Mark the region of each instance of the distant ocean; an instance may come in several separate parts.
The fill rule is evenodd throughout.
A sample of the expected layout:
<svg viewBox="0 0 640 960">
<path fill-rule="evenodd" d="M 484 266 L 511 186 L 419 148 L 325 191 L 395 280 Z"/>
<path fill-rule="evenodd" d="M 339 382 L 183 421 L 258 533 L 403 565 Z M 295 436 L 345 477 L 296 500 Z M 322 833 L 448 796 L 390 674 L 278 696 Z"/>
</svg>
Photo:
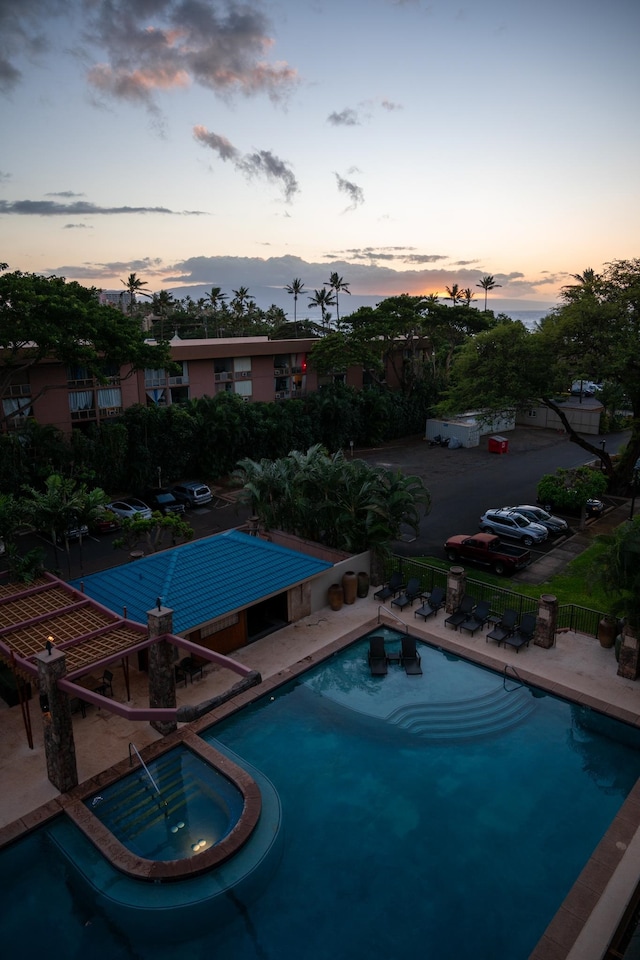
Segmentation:
<svg viewBox="0 0 640 960">
<path fill-rule="evenodd" d="M 537 323 L 551 311 L 549 310 L 540 311 L 536 310 L 522 310 L 516 311 L 510 310 L 506 310 L 501 312 L 503 312 L 513 320 L 520 320 L 528 329 L 533 330 Z"/>
</svg>

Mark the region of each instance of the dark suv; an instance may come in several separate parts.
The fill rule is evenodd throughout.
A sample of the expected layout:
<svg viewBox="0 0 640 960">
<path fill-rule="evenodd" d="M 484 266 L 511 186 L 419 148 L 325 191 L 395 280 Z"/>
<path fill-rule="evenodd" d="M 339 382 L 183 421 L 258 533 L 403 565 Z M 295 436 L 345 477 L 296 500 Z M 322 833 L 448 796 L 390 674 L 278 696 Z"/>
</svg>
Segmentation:
<svg viewBox="0 0 640 960">
<path fill-rule="evenodd" d="M 172 491 L 175 497 L 188 508 L 193 508 L 206 505 L 212 501 L 212 494 L 210 488 L 205 484 L 198 481 L 186 481 L 183 483 L 174 485 Z"/>
<path fill-rule="evenodd" d="M 145 493 L 145 502 L 150 506 L 153 511 L 158 511 L 164 514 L 182 514 L 186 511 L 184 504 L 179 502 L 173 494 L 168 488 L 152 488 Z"/>
</svg>

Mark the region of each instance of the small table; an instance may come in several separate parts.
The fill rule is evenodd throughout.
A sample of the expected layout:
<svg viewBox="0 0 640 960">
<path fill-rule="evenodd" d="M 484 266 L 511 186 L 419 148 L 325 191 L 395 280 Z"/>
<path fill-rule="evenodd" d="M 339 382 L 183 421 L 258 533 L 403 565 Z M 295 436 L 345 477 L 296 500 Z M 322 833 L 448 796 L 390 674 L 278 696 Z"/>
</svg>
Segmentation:
<svg viewBox="0 0 640 960">
<path fill-rule="evenodd" d="M 400 663 L 401 659 L 401 649 L 396 649 L 391 651 L 387 651 L 386 654 L 387 661 L 389 664 L 396 663 Z"/>
</svg>

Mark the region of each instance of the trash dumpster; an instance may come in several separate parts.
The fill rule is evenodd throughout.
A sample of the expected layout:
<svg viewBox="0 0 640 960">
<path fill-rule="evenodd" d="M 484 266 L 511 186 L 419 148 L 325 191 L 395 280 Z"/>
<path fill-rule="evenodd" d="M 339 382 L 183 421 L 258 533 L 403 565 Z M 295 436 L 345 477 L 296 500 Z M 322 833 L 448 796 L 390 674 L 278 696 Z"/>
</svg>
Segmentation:
<svg viewBox="0 0 640 960">
<path fill-rule="evenodd" d="M 490 436 L 488 439 L 488 451 L 493 453 L 504 454 L 508 452 L 508 439 L 502 436 Z"/>
</svg>

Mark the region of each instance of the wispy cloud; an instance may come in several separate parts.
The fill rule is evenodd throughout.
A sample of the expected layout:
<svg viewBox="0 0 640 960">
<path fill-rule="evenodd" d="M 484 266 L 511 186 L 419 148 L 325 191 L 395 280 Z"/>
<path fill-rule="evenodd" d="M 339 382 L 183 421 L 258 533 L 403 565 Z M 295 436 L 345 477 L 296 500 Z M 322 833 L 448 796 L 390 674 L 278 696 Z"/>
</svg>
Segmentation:
<svg viewBox="0 0 640 960">
<path fill-rule="evenodd" d="M 327 117 L 327 122 L 334 126 L 352 126 L 359 125 L 361 121 L 356 111 L 352 108 L 346 108 L 339 112 L 334 111 Z"/>
<path fill-rule="evenodd" d="M 27 200 L 8 201 L 0 200 L 0 214 L 26 215 L 36 216 L 105 215 L 140 214 L 156 214 L 197 216 L 206 215 L 204 211 L 174 211 L 164 207 L 144 207 L 122 206 L 104 207 L 85 201 L 78 201 L 70 203 L 60 203 L 48 200 L 41 200 L 37 201 Z"/>
<path fill-rule="evenodd" d="M 364 193 L 361 187 L 353 182 L 342 177 L 337 172 L 335 175 L 339 191 L 346 194 L 350 200 L 349 210 L 354 210 L 364 202 Z"/>
<path fill-rule="evenodd" d="M 247 154 L 243 154 L 226 138 L 209 130 L 201 125 L 197 125 L 193 131 L 194 139 L 214 152 L 224 161 L 230 161 L 236 169 L 250 179 L 254 177 L 260 177 L 280 184 L 286 201 L 290 202 L 299 190 L 299 185 L 293 172 L 287 164 L 268 150 L 260 150 Z"/>
</svg>

